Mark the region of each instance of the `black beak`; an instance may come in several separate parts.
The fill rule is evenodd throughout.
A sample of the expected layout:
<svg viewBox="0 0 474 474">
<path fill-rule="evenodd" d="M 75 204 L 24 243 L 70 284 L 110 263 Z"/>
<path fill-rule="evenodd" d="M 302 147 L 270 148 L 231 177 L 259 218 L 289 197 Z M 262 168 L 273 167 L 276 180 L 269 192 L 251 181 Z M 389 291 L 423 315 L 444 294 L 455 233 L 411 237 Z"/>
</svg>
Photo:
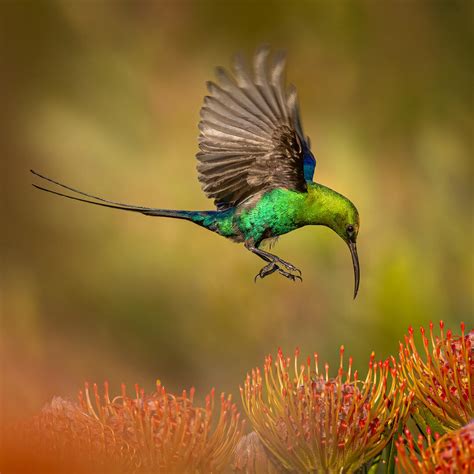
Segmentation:
<svg viewBox="0 0 474 474">
<path fill-rule="evenodd" d="M 354 300 L 356 297 L 358 292 L 360 279 L 360 270 L 356 244 L 355 242 L 349 241 L 348 244 L 351 253 L 354 271 L 355 284 L 354 289 Z"/>
</svg>

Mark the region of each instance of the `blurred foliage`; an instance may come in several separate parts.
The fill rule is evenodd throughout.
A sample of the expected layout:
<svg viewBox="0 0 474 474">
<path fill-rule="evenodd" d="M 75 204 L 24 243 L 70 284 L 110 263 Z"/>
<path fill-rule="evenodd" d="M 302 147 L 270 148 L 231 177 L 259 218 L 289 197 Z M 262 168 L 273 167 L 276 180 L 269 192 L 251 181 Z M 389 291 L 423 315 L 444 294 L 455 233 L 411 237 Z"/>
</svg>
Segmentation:
<svg viewBox="0 0 474 474">
<path fill-rule="evenodd" d="M 55 394 L 73 395 L 83 380 L 137 383 L 146 386 L 158 376 L 171 391 L 194 385 L 201 394 L 213 387 L 236 394 L 238 381 L 268 353 L 280 346 L 288 353 L 300 345 L 303 354 L 317 352 L 334 365 L 342 342 L 358 362 L 367 360 L 372 349 L 381 358 L 396 352 L 407 327 L 442 319 L 456 328 L 461 320 L 469 321 L 473 315 L 472 110 L 472 2 L 320 1 L 30 1 L 2 1 L 0 18 L 2 197 L 4 211 L 2 231 L 1 412 L 7 418 L 34 412 Z M 324 228 L 305 228 L 280 239 L 276 253 L 303 269 L 304 283 L 295 285 L 275 276 L 254 284 L 253 277 L 262 263 L 242 248 L 186 222 L 153 219 L 77 204 L 39 193 L 31 187 L 30 167 L 89 192 L 124 202 L 172 208 L 213 208 L 200 189 L 195 170 L 200 105 L 215 65 L 229 65 L 233 53 L 241 48 L 249 55 L 262 41 L 289 50 L 288 79 L 298 86 L 304 125 L 318 160 L 315 179 L 351 197 L 361 213 L 359 252 L 362 268 L 361 292 L 353 302 L 350 254 L 337 236 Z"/>
</svg>

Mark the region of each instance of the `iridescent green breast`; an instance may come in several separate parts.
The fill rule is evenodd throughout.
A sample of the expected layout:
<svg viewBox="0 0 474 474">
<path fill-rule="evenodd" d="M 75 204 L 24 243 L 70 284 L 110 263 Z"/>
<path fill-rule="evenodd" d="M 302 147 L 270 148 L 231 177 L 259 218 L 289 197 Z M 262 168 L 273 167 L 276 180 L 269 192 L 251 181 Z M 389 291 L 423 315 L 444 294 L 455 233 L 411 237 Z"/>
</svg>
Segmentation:
<svg viewBox="0 0 474 474">
<path fill-rule="evenodd" d="M 300 223 L 301 209 L 304 204 L 306 194 L 285 189 L 274 189 L 261 197 L 256 204 L 248 208 L 245 207 L 237 212 L 234 218 L 234 223 L 236 227 L 242 234 L 244 240 L 252 240 L 256 243 L 260 242 L 264 239 L 278 236 L 287 233 L 300 227 Z"/>
</svg>

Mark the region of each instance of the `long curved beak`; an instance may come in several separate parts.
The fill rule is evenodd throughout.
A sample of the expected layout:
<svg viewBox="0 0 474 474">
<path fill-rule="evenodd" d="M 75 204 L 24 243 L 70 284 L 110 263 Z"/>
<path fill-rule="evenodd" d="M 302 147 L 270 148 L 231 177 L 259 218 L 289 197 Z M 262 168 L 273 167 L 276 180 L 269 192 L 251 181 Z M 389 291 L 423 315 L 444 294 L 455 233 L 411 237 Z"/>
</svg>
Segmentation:
<svg viewBox="0 0 474 474">
<path fill-rule="evenodd" d="M 348 244 L 351 253 L 354 271 L 355 286 L 354 287 L 354 300 L 356 297 L 358 292 L 360 279 L 360 269 L 356 243 L 354 242 L 349 241 Z"/>
</svg>

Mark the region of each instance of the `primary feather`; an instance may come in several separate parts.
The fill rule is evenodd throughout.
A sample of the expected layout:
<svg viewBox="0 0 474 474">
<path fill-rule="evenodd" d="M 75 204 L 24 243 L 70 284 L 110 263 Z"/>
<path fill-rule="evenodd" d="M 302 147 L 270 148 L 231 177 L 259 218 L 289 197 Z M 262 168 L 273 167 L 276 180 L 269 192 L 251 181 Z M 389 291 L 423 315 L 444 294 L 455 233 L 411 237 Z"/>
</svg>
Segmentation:
<svg viewBox="0 0 474 474">
<path fill-rule="evenodd" d="M 279 52 L 268 66 L 269 47 L 261 47 L 254 57 L 253 75 L 247 68 L 241 56 L 237 56 L 234 65 L 234 79 L 222 68 L 217 69 L 218 84 L 208 83 L 210 95 L 205 98 L 201 113 L 199 144 L 201 151 L 197 154 L 199 179 L 207 196 L 213 199 L 218 209 L 225 209 L 236 206 L 249 198 L 277 188 L 284 188 L 302 192 L 307 190 L 306 180 L 312 180 L 315 162 L 302 130 L 295 88 L 284 89 L 285 54 Z"/>
</svg>

